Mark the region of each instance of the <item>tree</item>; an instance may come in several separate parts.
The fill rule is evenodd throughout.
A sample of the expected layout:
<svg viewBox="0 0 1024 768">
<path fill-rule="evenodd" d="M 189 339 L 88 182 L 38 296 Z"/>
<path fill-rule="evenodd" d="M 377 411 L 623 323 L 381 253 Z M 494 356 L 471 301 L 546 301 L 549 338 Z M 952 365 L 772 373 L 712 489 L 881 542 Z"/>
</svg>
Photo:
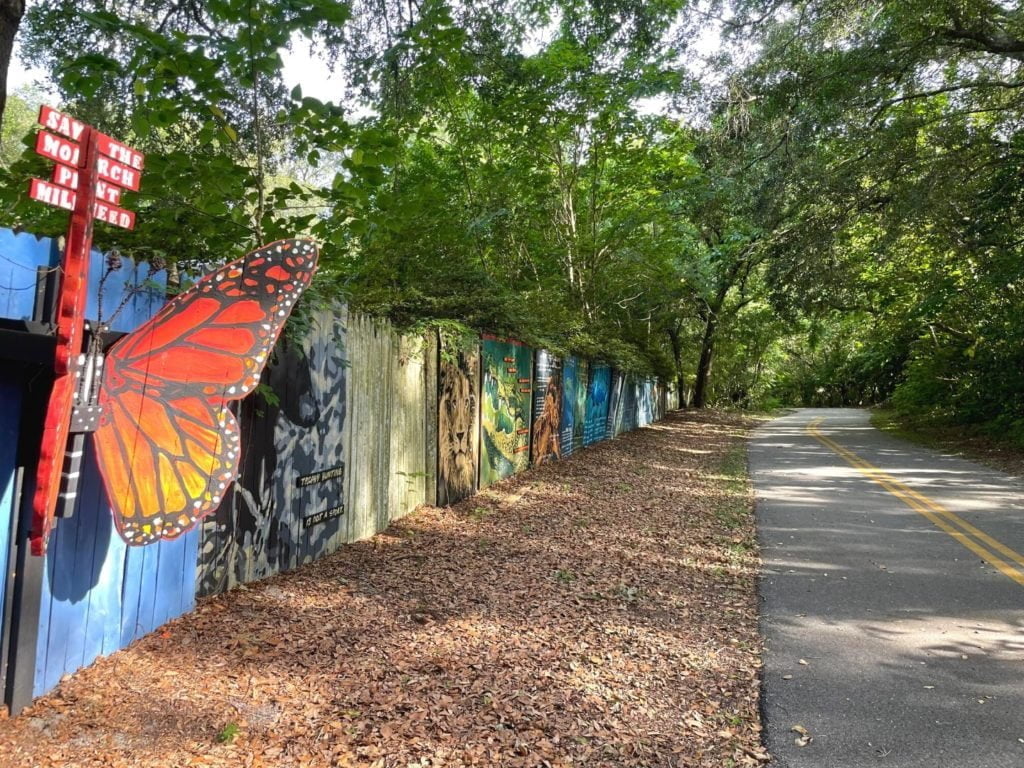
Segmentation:
<svg viewBox="0 0 1024 768">
<path fill-rule="evenodd" d="M 874 370 L 880 379 L 874 398 L 895 394 L 898 403 L 937 416 L 978 422 L 1021 419 L 1018 311 L 1022 283 L 1019 202 L 1022 193 L 1019 125 L 1024 101 L 1021 53 L 1024 13 L 1004 4 L 980 0 L 971 2 L 853 4 L 828 2 L 741 2 L 722 7 L 728 36 L 758 44 L 758 55 L 735 70 L 728 108 L 765 149 L 756 156 L 783 215 L 767 240 L 767 276 L 778 311 L 825 319 L 840 313 L 887 330 L 896 347 L 864 327 L 845 348 L 850 360 L 832 368 L 855 380 L 859 371 Z M 889 363 L 860 368 L 857 360 L 897 362 L 896 374 Z M 872 389 L 849 386 L 851 394 Z"/>
<path fill-rule="evenodd" d="M 7 80 L 10 62 L 13 55 L 14 43 L 22 18 L 25 12 L 25 0 L 0 0 L 0 128 L 2 128 L 7 101 Z"/>
</svg>

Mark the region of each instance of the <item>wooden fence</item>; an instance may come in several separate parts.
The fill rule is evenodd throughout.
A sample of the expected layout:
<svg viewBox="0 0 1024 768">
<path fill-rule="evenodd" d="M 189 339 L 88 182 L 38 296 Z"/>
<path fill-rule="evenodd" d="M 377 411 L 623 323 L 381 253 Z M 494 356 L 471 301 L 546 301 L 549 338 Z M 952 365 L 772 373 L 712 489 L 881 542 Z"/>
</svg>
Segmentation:
<svg viewBox="0 0 1024 768">
<path fill-rule="evenodd" d="M 60 257 L 54 242 L 0 230 L 0 350 L 7 359 L 23 358 L 0 370 L 0 558 L 9 565 L 0 581 L 0 674 L 7 702 L 14 710 L 55 686 L 60 678 L 194 608 L 196 596 L 212 595 L 317 560 L 347 543 L 372 536 L 422 504 L 450 504 L 532 464 L 559 458 L 659 418 L 678 405 L 678 394 L 654 380 L 639 378 L 587 360 L 557 357 L 510 340 L 487 337 L 462 350 L 436 335 L 402 336 L 387 322 L 350 313 L 342 306 L 317 312 L 302 337 L 282 339 L 258 389 L 237 408 L 243 449 L 239 479 L 218 509 L 196 529 L 178 539 L 144 547 L 127 547 L 114 530 L 96 465 L 88 450 L 73 516 L 59 519 L 45 560 L 24 555 L 29 488 L 19 488 L 19 480 L 33 475 L 53 344 L 30 354 L 11 346 L 43 336 L 29 321 L 47 292 L 37 290 L 39 270 L 54 270 Z M 129 332 L 151 317 L 164 302 L 165 275 L 125 259 L 109 261 L 93 253 L 87 317 L 108 319 L 115 330 Z"/>
<path fill-rule="evenodd" d="M 0 629 L 4 638 L 3 678 L 7 692 L 14 686 L 9 659 L 18 655 L 22 685 L 37 696 L 53 688 L 62 677 L 119 648 L 193 608 L 195 599 L 195 566 L 199 531 L 146 548 L 128 548 L 113 531 L 111 516 L 88 442 L 73 516 L 59 520 L 44 560 L 22 558 L 36 567 L 20 576 L 36 590 L 18 595 L 10 578 L 18 559 L 15 545 L 25 540 L 27 504 L 18 502 L 30 498 L 34 467 L 31 447 L 38 444 L 38 424 L 31 419 L 48 393 L 44 366 L 11 362 L 19 324 L 31 320 L 41 295 L 37 296 L 37 270 L 55 270 L 59 262 L 59 251 L 51 240 L 0 229 L 0 305 L 9 324 L 4 328 L 5 364 L 0 371 L 0 430 L 5 438 L 0 455 L 0 480 L 6 488 L 0 499 L 0 556 L 7 565 L 3 586 L 4 622 Z M 164 305 L 166 275 L 125 259 L 108 263 L 101 253 L 92 253 L 87 317 L 104 319 L 115 331 L 132 331 Z M 22 631 L 12 638 L 17 609 L 38 621 L 34 632 Z M 33 648 L 14 641 L 28 636 L 34 638 Z M 23 486 L 18 500 L 14 487 L 20 477 Z M 32 605 L 13 605 L 16 597 Z"/>
</svg>

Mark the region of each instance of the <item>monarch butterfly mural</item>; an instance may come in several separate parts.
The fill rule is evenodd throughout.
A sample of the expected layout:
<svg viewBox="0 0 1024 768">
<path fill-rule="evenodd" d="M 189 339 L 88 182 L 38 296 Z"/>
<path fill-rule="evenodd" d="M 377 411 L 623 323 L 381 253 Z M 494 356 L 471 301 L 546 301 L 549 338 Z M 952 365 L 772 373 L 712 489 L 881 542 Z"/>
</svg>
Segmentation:
<svg viewBox="0 0 1024 768">
<path fill-rule="evenodd" d="M 284 240 L 269 244 L 206 275 L 174 299 L 146 323 L 114 344 L 103 361 L 98 403 L 102 412 L 92 437 L 116 528 L 127 544 L 140 545 L 181 536 L 218 507 L 237 474 L 241 455 L 239 427 L 228 405 L 254 390 L 276 341 L 299 297 L 311 282 L 319 256 L 315 244 L 304 240 Z M 32 533 L 45 538 L 45 530 Z"/>
</svg>

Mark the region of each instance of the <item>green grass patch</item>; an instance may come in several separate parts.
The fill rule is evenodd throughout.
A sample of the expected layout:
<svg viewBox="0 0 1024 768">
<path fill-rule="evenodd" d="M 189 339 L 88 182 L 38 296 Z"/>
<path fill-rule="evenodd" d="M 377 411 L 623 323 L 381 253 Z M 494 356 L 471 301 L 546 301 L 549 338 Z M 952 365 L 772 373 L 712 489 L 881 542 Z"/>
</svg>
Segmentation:
<svg viewBox="0 0 1024 768">
<path fill-rule="evenodd" d="M 482 521 L 492 514 L 493 510 L 485 507 L 476 507 L 465 514 L 468 518 L 476 522 Z"/>
<path fill-rule="evenodd" d="M 720 463 L 718 474 L 723 484 L 723 494 L 715 509 L 715 514 L 728 529 L 739 528 L 750 516 L 747 456 L 747 441 L 738 441 L 728 451 Z"/>
</svg>

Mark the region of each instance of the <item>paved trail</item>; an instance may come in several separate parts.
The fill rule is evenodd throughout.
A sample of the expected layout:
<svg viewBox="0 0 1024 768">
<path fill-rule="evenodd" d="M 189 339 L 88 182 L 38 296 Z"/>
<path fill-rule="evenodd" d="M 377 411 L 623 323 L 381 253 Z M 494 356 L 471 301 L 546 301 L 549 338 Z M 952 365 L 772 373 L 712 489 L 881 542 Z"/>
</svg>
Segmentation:
<svg viewBox="0 0 1024 768">
<path fill-rule="evenodd" d="M 1004 474 L 895 439 L 870 427 L 868 412 L 852 409 L 805 409 L 770 422 L 757 433 L 750 449 L 764 565 L 762 584 L 762 629 L 766 638 L 764 703 L 773 768 L 858 768 L 863 765 L 908 768 L 1011 768 L 1024 765 L 1024 553 L 1024 483 Z M 814 740 L 805 746 L 796 746 L 792 725 L 805 726 Z"/>
</svg>

